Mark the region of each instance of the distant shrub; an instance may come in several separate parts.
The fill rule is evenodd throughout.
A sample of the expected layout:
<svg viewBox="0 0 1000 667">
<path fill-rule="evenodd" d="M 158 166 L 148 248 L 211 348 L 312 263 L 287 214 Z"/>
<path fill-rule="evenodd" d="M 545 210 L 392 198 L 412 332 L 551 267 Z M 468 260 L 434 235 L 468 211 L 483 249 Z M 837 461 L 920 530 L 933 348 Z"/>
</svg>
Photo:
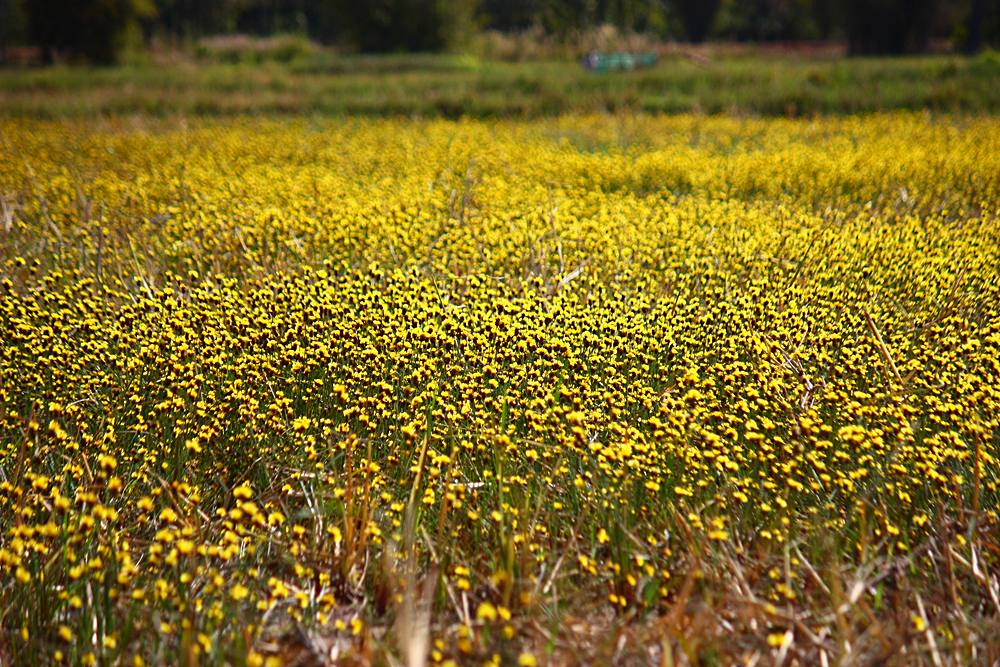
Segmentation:
<svg viewBox="0 0 1000 667">
<path fill-rule="evenodd" d="M 604 24 L 588 29 L 570 31 L 560 36 L 550 35 L 540 25 L 518 32 L 486 31 L 478 35 L 474 43 L 474 50 L 484 59 L 520 62 L 544 59 L 576 59 L 591 52 L 661 52 L 665 44 L 653 34 L 621 30 L 610 24 Z"/>
<path fill-rule="evenodd" d="M 974 73 L 978 75 L 987 75 L 1000 76 L 1000 51 L 992 49 L 987 49 L 971 60 L 971 67 Z"/>
<path fill-rule="evenodd" d="M 197 43 L 195 50 L 197 57 L 203 60 L 227 63 L 254 63 L 273 62 L 288 63 L 302 60 L 314 55 L 319 50 L 318 46 L 303 36 L 288 34 L 277 35 L 269 37 L 257 37 L 237 33 L 236 35 L 222 35 L 204 38 Z"/>
</svg>

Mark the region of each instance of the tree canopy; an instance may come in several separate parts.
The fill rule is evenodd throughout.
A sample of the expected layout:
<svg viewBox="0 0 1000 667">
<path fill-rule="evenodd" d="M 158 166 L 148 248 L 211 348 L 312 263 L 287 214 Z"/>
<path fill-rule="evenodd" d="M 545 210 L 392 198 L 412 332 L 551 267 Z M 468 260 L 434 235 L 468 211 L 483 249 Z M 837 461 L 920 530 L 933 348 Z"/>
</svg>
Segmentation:
<svg viewBox="0 0 1000 667">
<path fill-rule="evenodd" d="M 697 42 L 709 39 L 749 41 L 845 39 L 852 53 L 862 54 L 919 52 L 926 49 L 932 38 L 946 38 L 975 50 L 985 45 L 1000 43 L 1000 0 L 369 0 L 215 0 L 0 0 L 0 47 L 26 43 L 41 47 L 46 55 L 112 64 L 129 44 L 158 37 L 173 41 L 230 33 L 262 35 L 297 32 L 317 41 L 365 52 L 438 51 L 458 48 L 479 30 L 516 31 L 538 27 L 553 35 L 566 36 L 607 24 L 625 31 L 653 33 L 660 38 Z"/>
</svg>

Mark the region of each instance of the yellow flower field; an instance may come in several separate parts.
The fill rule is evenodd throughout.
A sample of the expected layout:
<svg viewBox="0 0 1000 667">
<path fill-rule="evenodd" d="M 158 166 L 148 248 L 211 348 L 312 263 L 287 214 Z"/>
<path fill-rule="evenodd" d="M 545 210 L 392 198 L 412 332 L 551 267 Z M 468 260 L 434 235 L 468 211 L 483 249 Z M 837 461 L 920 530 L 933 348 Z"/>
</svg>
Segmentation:
<svg viewBox="0 0 1000 667">
<path fill-rule="evenodd" d="M 0 663 L 141 664 L 438 664 L 804 664 L 974 664 L 1000 654 L 1000 466 L 1000 119 L 886 113 L 841 119 L 777 120 L 720 117 L 574 116 L 535 121 L 318 120 L 0 121 Z"/>
</svg>

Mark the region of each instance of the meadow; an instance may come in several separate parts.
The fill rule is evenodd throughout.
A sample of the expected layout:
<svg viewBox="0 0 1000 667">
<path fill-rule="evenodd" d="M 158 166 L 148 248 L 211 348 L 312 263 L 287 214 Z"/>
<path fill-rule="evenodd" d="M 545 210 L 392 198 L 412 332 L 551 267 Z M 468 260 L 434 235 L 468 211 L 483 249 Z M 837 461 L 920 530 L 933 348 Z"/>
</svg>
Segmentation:
<svg viewBox="0 0 1000 667">
<path fill-rule="evenodd" d="M 0 120 L 0 659 L 3 664 L 324 664 L 985 665 L 1000 662 L 1000 121 L 993 116 L 894 112 L 808 119 L 573 113 L 544 118 L 106 117 Z"/>
<path fill-rule="evenodd" d="M 711 46 L 701 50 L 664 54 L 655 67 L 631 72 L 589 73 L 570 57 L 511 62 L 472 56 L 425 55 L 353 56 L 321 52 L 301 54 L 288 61 L 254 60 L 251 52 L 199 61 L 182 55 L 115 68 L 67 67 L 0 69 L 0 115 L 50 119 L 137 114 L 147 116 L 320 115 L 324 116 L 521 117 L 537 118 L 570 113 L 636 112 L 657 113 L 734 113 L 773 116 L 856 113 L 898 110 L 979 113 L 1000 112 L 1000 55 L 990 51 L 973 58 L 950 55 L 846 59 L 833 56 L 747 50 L 714 52 Z"/>
</svg>

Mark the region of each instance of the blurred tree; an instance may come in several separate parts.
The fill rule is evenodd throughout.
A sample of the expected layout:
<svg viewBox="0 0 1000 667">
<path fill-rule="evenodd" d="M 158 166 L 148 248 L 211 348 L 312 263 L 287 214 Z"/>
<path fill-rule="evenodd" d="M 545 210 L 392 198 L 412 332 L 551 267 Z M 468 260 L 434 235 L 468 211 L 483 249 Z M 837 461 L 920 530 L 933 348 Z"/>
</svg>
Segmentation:
<svg viewBox="0 0 1000 667">
<path fill-rule="evenodd" d="M 983 35 L 982 27 L 986 14 L 986 0 L 972 0 L 972 5 L 967 23 L 966 51 L 971 54 L 977 53 L 982 49 Z"/>
<path fill-rule="evenodd" d="M 541 24 L 548 32 L 558 35 L 566 35 L 575 30 L 581 30 L 593 25 L 593 17 L 595 9 L 595 0 L 545 0 L 540 3 L 539 20 Z"/>
<path fill-rule="evenodd" d="M 723 0 L 713 33 L 714 37 L 730 40 L 743 41 L 812 40 L 820 38 L 822 32 L 819 23 L 822 13 L 826 8 L 823 3 L 812 0 Z M 823 16 L 824 23 L 829 23 L 830 18 Z"/>
<path fill-rule="evenodd" d="M 842 7 L 840 0 L 813 0 L 811 10 L 812 18 L 815 23 L 818 38 L 825 40 L 841 37 L 843 24 Z"/>
<path fill-rule="evenodd" d="M 371 0 L 365 3 L 354 0 L 329 0 L 332 4 L 331 9 L 340 21 L 338 33 L 362 52 L 425 51 L 439 51 L 454 47 L 474 33 L 477 4 L 476 0 Z"/>
<path fill-rule="evenodd" d="M 204 35 L 233 32 L 237 30 L 239 18 L 249 3 L 248 0 L 216 0 L 209 2 L 202 0 L 156 0 L 158 25 L 166 35 L 177 38 L 188 39 Z"/>
<path fill-rule="evenodd" d="M 673 0 L 673 5 L 683 24 L 688 40 L 697 43 L 704 41 L 709 35 L 713 27 L 720 4 L 720 0 Z"/>
<path fill-rule="evenodd" d="M 574 31 L 590 29 L 603 24 L 611 25 L 625 32 L 652 32 L 666 37 L 671 3 L 663 0 L 486 0 L 480 5 L 485 27 L 501 31 L 516 31 L 539 25 L 547 29 L 551 34 L 566 35 Z"/>
<path fill-rule="evenodd" d="M 898 53 L 925 50 L 931 37 L 950 38 L 953 43 L 974 52 L 982 45 L 997 45 L 1000 31 L 1000 0 L 0 0 L 0 52 L 5 45 L 32 43 L 42 47 L 50 59 L 57 54 L 100 62 L 116 61 L 139 23 L 148 41 L 155 35 L 179 42 L 209 35 L 242 32 L 260 35 L 288 32 L 303 34 L 321 42 L 351 46 L 362 51 L 436 51 L 458 47 L 483 27 L 514 32 L 539 25 L 552 34 L 569 37 L 607 23 L 627 32 L 650 32 L 667 38 L 685 38 L 696 42 L 711 38 L 746 41 L 821 39 L 848 39 L 852 53 Z"/>
<path fill-rule="evenodd" d="M 844 6 L 846 31 L 850 53 L 855 55 L 915 53 L 925 51 L 928 47 L 935 16 L 940 4 L 935 0 L 845 0 Z"/>
<path fill-rule="evenodd" d="M 51 61 L 58 56 L 81 58 L 96 64 L 112 64 L 118 60 L 126 46 L 129 34 L 135 34 L 140 20 L 155 13 L 155 6 L 147 0 L 24 0 L 24 6 L 30 35 L 36 44 L 43 48 L 47 60 Z"/>
<path fill-rule="evenodd" d="M 27 22 L 21 2 L 17 0 L 0 0 L 0 62 L 7 56 L 7 50 L 11 47 L 25 44 L 28 38 L 27 29 Z"/>
<path fill-rule="evenodd" d="M 539 0 L 484 0 L 481 5 L 481 10 L 486 20 L 487 27 L 500 31 L 512 31 L 523 30 L 531 27 L 539 22 L 541 9 L 543 3 Z"/>
<path fill-rule="evenodd" d="M 305 8 L 307 32 L 310 37 L 324 44 L 331 44 L 343 39 L 344 25 L 338 9 L 339 2 L 324 1 L 307 2 Z"/>
<path fill-rule="evenodd" d="M 242 5 L 236 8 L 238 13 L 234 21 L 237 31 L 247 33 L 259 35 L 266 35 L 280 33 L 306 33 L 308 28 L 308 5 L 321 3 L 311 3 L 307 0 L 243 0 Z"/>
<path fill-rule="evenodd" d="M 598 13 L 601 21 L 615 26 L 622 30 L 632 32 L 644 32 L 649 31 L 663 33 L 666 23 L 667 12 L 664 2 L 656 0 L 598 0 Z"/>
</svg>

